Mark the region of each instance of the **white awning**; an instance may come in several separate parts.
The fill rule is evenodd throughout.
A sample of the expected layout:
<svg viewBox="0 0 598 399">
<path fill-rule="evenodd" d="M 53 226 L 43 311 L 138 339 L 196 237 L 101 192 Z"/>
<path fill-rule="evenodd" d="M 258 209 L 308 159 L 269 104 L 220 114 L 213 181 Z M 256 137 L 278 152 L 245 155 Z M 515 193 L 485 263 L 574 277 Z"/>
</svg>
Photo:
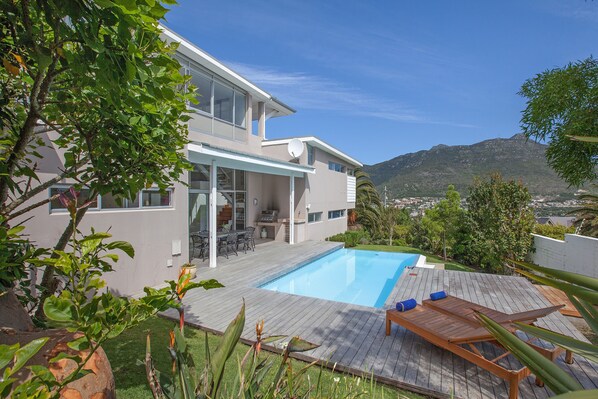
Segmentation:
<svg viewBox="0 0 598 399">
<path fill-rule="evenodd" d="M 190 143 L 187 145 L 188 151 L 188 160 L 194 163 L 211 164 L 214 160 L 219 167 L 224 167 L 252 172 L 303 178 L 305 173 L 315 174 L 315 168 L 311 167 L 260 156 L 212 146 L 204 143 Z"/>
</svg>

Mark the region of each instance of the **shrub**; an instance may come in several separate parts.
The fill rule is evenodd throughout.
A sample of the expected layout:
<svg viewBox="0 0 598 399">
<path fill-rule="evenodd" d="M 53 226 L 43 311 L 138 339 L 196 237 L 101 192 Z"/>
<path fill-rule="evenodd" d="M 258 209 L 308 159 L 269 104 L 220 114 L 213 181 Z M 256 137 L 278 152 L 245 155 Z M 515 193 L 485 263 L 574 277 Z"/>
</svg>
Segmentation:
<svg viewBox="0 0 598 399">
<path fill-rule="evenodd" d="M 561 240 L 564 240 L 566 234 L 571 234 L 575 233 L 575 226 L 565 227 L 567 226 L 559 225 L 536 224 L 534 228 L 534 233 L 543 236 Z"/>
<path fill-rule="evenodd" d="M 354 231 L 348 231 L 344 233 L 337 234 L 327 238 L 327 241 L 337 242 L 341 242 L 345 243 L 345 247 L 349 248 L 354 247 L 360 244 L 368 244 L 370 240 L 370 237 L 368 232 L 364 230 L 358 230 Z"/>
</svg>

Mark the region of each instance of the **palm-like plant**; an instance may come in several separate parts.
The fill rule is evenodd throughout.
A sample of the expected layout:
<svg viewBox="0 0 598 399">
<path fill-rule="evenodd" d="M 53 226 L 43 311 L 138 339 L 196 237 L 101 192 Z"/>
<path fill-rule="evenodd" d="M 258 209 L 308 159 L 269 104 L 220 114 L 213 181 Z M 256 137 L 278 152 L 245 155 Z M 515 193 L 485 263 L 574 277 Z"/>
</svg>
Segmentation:
<svg viewBox="0 0 598 399">
<path fill-rule="evenodd" d="M 583 206 L 568 213 L 577 217 L 575 223 L 575 224 L 581 234 L 594 237 L 598 237 L 598 194 L 583 194 L 578 198 L 584 202 Z"/>
<path fill-rule="evenodd" d="M 553 391 L 561 398 L 583 398 L 598 397 L 598 390 L 584 391 L 582 386 L 567 373 L 561 369 L 554 363 L 537 352 L 513 334 L 485 315 L 479 314 L 480 320 L 503 346 L 509 350 Z M 595 306 L 598 302 L 598 279 L 570 272 L 547 268 L 523 262 L 514 261 L 517 271 L 521 274 L 539 283 L 559 289 L 566 293 L 572 303 L 580 313 L 594 332 L 598 334 L 598 311 Z M 591 361 L 598 362 L 598 346 L 538 327 L 520 323 L 515 323 L 520 330 L 526 333 L 568 350 Z"/>
<path fill-rule="evenodd" d="M 359 168 L 355 170 L 356 184 L 356 204 L 357 222 L 364 226 L 373 236 L 379 229 L 380 212 L 382 207 L 382 203 L 379 194 L 369 176 L 363 169 Z"/>
</svg>

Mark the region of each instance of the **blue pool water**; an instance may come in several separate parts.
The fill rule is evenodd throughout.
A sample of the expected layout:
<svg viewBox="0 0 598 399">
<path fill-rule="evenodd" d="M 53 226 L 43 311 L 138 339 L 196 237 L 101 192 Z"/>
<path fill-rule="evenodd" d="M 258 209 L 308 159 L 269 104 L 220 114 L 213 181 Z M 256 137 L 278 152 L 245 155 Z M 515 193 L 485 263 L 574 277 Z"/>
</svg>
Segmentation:
<svg viewBox="0 0 598 399">
<path fill-rule="evenodd" d="M 397 281 L 406 266 L 415 265 L 419 255 L 400 253 L 381 252 L 347 249 L 343 248 L 309 263 L 283 276 L 264 284 L 260 288 L 281 292 L 336 301 L 379 308 L 383 306 Z"/>
</svg>

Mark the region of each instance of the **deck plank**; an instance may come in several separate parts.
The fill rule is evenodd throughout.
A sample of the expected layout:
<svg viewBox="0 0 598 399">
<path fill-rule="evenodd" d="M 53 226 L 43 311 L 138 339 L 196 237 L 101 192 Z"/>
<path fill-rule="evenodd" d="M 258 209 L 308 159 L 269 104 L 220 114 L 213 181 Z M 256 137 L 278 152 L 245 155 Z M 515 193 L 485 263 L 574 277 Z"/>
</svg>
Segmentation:
<svg viewBox="0 0 598 399">
<path fill-rule="evenodd" d="M 367 373 L 393 380 L 399 386 L 415 387 L 431 396 L 451 396 L 466 398 L 508 398 L 507 385 L 504 381 L 464 360 L 429 343 L 403 328 L 393 324 L 390 336 L 385 335 L 385 309 L 393 307 L 397 301 L 414 298 L 421 303 L 431 292 L 445 290 L 452 295 L 501 311 L 514 312 L 534 309 L 550 305 L 547 299 L 528 281 L 520 277 L 428 269 L 405 270 L 389 296 L 383 309 L 379 309 L 258 289 L 260 284 L 282 275 L 324 254 L 339 248 L 339 243 L 307 241 L 293 246 L 280 243 L 259 245 L 255 252 L 219 259 L 219 266 L 211 270 L 206 262 L 198 261 L 198 279 L 214 278 L 225 284 L 224 288 L 206 291 L 194 290 L 185 297 L 186 320 L 199 327 L 222 332 L 238 312 L 244 299 L 246 304 L 246 324 L 241 337 L 251 340 L 255 339 L 255 322 L 265 319 L 265 334 L 297 335 L 322 346 L 304 354 L 312 360 L 329 361 L 346 370 Z M 561 355 L 557 362 L 586 388 L 598 388 L 598 365 L 578 357 L 573 365 L 566 365 Z M 555 313 L 539 321 L 538 325 L 584 340 L 582 334 L 561 314 Z M 520 398 L 546 398 L 551 394 L 547 389 L 535 386 L 533 376 L 520 384 Z M 501 364 L 513 367 L 520 363 L 510 356 L 501 360 Z M 483 347 L 491 356 L 499 353 L 493 345 Z M 179 314 L 169 311 L 166 316 L 176 319 Z"/>
</svg>

